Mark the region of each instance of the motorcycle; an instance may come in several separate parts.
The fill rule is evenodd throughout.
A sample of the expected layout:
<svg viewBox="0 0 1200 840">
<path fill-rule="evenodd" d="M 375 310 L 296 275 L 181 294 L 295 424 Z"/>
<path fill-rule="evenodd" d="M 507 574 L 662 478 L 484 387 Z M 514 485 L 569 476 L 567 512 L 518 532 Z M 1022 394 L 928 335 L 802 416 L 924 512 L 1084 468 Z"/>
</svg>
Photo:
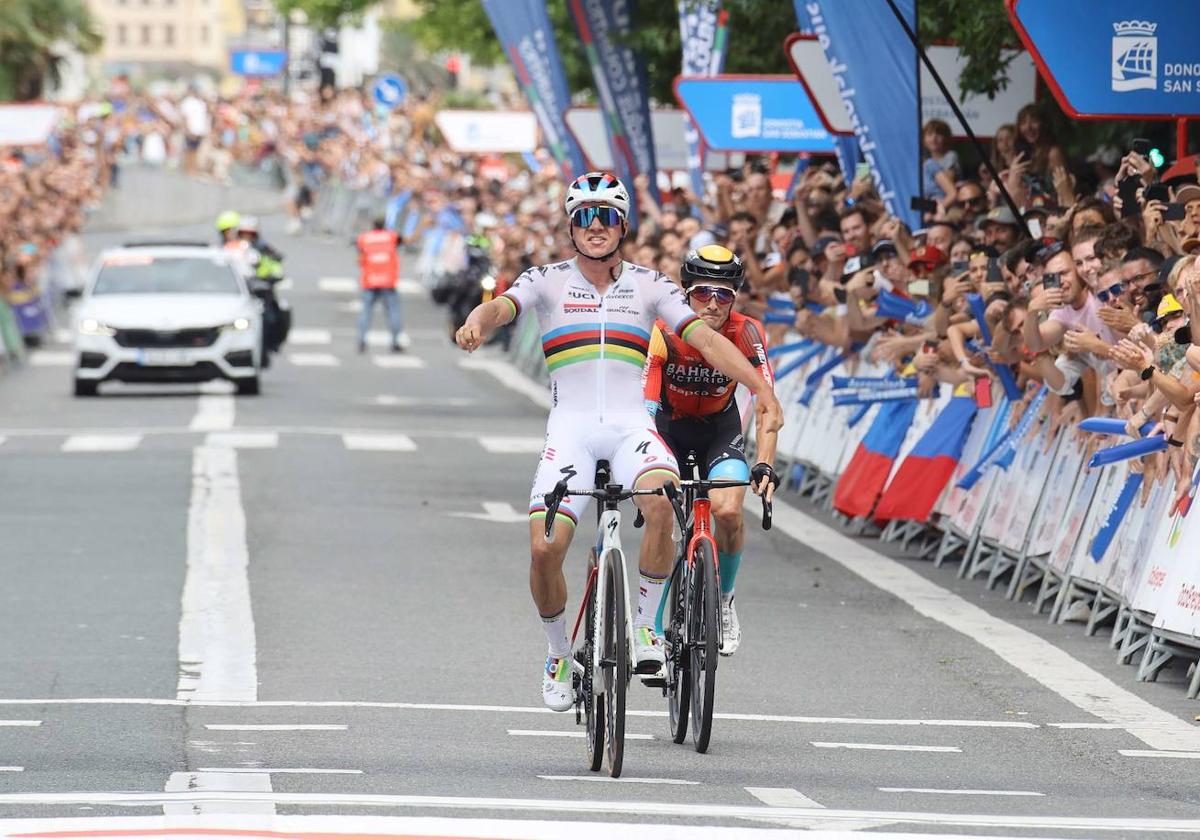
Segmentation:
<svg viewBox="0 0 1200 840">
<path fill-rule="evenodd" d="M 449 335 L 452 341 L 456 332 L 465 322 L 470 313 L 476 306 L 491 301 L 501 290 L 488 251 L 476 244 L 469 243 L 466 250 L 467 264 L 463 270 L 440 280 L 431 293 L 434 302 L 449 307 Z M 499 342 L 506 351 L 511 339 L 508 325 L 494 332 L 486 344 Z"/>
</svg>

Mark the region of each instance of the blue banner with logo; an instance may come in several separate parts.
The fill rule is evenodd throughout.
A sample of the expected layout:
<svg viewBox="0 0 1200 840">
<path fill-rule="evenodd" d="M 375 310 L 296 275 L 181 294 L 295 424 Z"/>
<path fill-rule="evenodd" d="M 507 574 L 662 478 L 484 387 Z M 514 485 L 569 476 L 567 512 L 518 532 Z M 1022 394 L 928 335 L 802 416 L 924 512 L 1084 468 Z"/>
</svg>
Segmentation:
<svg viewBox="0 0 1200 840">
<path fill-rule="evenodd" d="M 632 190 L 635 174 L 644 173 L 649 177 L 651 192 L 658 201 L 657 168 L 649 111 L 648 88 L 643 62 L 630 48 L 621 45 L 620 41 L 632 31 L 634 0 L 570 0 L 569 9 L 590 65 L 606 123 L 611 154 L 618 177 Z M 631 206 L 631 226 L 636 226 L 636 201 Z"/>
<path fill-rule="evenodd" d="M 1008 0 L 1009 14 L 1015 28 L 1064 111 L 1071 116 L 1149 117 L 1194 116 L 1200 112 L 1200 51 L 1196 38 L 1200 28 L 1200 4 L 1191 0 L 1141 0 L 1135 4 L 1124 0 Z"/>
<path fill-rule="evenodd" d="M 287 52 L 282 50 L 258 50 L 247 49 L 230 51 L 230 68 L 232 73 L 243 76 L 252 77 L 271 77 L 281 75 L 284 71 L 287 61 Z"/>
<path fill-rule="evenodd" d="M 722 151 L 765 152 L 833 152 L 833 138 L 825 129 L 801 82 L 793 76 L 738 76 L 701 78 L 675 78 L 675 93 L 682 107 L 689 112 L 709 148 Z"/>
<path fill-rule="evenodd" d="M 721 0 L 679 0 L 679 11 L 682 52 L 682 76 L 709 76 L 716 61 L 713 54 L 716 41 Z M 700 198 L 704 195 L 704 182 L 703 177 L 704 155 L 700 136 L 690 118 L 684 115 L 684 133 L 688 151 L 688 167 L 693 193 Z"/>
<path fill-rule="evenodd" d="M 917 102 L 918 57 L 902 26 L 885 3 L 875 0 L 793 0 L 800 26 L 808 25 L 818 38 L 850 115 L 863 159 L 869 165 L 888 212 L 917 228 L 920 224 L 920 213 L 909 208 L 910 197 L 920 195 L 920 121 Z M 894 0 L 904 19 L 915 30 L 915 0 Z"/>
<path fill-rule="evenodd" d="M 525 97 L 536 115 L 547 145 L 563 172 L 565 180 L 574 178 L 587 170 L 582 152 L 566 125 L 564 114 L 570 103 L 570 93 L 554 33 L 547 14 L 544 0 L 482 0 L 482 4 L 513 68 Z"/>
</svg>

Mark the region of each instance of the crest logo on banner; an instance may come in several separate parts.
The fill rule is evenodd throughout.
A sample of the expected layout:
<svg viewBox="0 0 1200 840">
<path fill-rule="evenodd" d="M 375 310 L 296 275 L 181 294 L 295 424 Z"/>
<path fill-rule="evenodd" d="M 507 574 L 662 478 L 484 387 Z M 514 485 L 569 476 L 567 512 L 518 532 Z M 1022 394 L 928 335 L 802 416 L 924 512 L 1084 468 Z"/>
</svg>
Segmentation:
<svg viewBox="0 0 1200 840">
<path fill-rule="evenodd" d="M 731 111 L 731 135 L 735 138 L 758 137 L 762 135 L 762 101 L 759 95 L 752 93 L 737 94 L 732 98 Z"/>
<path fill-rule="evenodd" d="M 1115 34 L 1112 40 L 1112 90 L 1120 92 L 1143 89 L 1156 90 L 1158 77 L 1157 56 L 1158 40 L 1155 34 L 1158 24 L 1146 21 L 1121 21 L 1113 23 Z"/>
</svg>

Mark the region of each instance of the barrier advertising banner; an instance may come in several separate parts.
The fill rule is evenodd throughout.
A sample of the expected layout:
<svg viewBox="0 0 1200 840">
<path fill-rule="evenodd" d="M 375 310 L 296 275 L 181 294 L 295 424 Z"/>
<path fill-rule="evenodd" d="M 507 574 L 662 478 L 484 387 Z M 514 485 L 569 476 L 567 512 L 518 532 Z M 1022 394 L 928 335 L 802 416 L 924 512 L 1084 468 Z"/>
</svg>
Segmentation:
<svg viewBox="0 0 1200 840">
<path fill-rule="evenodd" d="M 651 190 L 658 201 L 658 193 L 655 175 L 657 171 L 650 118 L 646 76 L 641 61 L 630 48 L 621 45 L 620 40 L 632 30 L 633 0 L 570 0 L 569 9 L 589 61 L 602 108 L 607 116 L 611 151 L 617 176 L 632 190 L 635 174 L 644 173 L 650 176 Z M 636 204 L 631 209 L 631 224 L 636 226 Z"/>
<path fill-rule="evenodd" d="M 917 54 L 900 23 L 885 4 L 874 0 L 793 0 L 801 28 L 809 26 L 818 39 L 839 90 L 865 162 L 869 165 L 888 212 L 915 228 L 920 226 L 920 213 L 909 208 L 910 197 L 921 195 L 920 122 L 917 98 Z M 908 26 L 915 28 L 915 0 L 894 0 Z"/>
<path fill-rule="evenodd" d="M 679 0 L 679 13 L 682 55 L 682 76 L 705 76 L 715 74 L 717 58 L 714 54 L 721 10 L 721 0 Z M 693 193 L 698 196 L 704 195 L 703 169 L 704 165 L 704 153 L 698 131 L 685 113 L 684 118 L 684 135 L 687 148 L 687 165 Z M 660 154 L 658 163 L 665 168 L 671 168 L 662 159 Z M 658 129 L 656 125 L 654 130 L 657 142 Z"/>
<path fill-rule="evenodd" d="M 546 143 L 563 172 L 565 179 L 570 179 L 585 171 L 583 155 L 566 126 L 563 115 L 570 102 L 570 94 L 555 37 L 546 10 L 544 0 L 482 0 L 483 7 L 513 67 L 515 75 L 544 135 Z"/>
<path fill-rule="evenodd" d="M 657 165 L 665 171 L 684 171 L 690 168 L 690 151 L 686 135 L 687 113 L 679 109 L 655 109 L 650 112 Z M 567 125 L 582 149 L 590 167 L 597 169 L 610 170 L 615 166 L 609 148 L 603 113 L 597 108 L 569 108 L 565 115 Z M 704 159 L 704 169 L 711 172 L 723 171 L 731 166 L 730 154 L 708 151 Z"/>
<path fill-rule="evenodd" d="M 795 77 L 783 76 L 724 75 L 705 78 L 675 77 L 675 95 L 681 105 L 691 116 L 709 148 L 727 151 L 800 153 L 805 152 L 830 153 L 834 151 L 833 138 L 822 124 L 802 84 Z"/>
<path fill-rule="evenodd" d="M 1194 36 L 1200 29 L 1200 3 L 1171 0 L 1144 0 L 1133 5 L 1126 0 L 1006 0 L 1010 19 L 1023 44 L 1032 54 L 1040 72 L 1065 113 L 1072 118 L 1122 118 L 1165 119 L 1196 115 L 1200 82 L 1200 57 Z"/>
</svg>

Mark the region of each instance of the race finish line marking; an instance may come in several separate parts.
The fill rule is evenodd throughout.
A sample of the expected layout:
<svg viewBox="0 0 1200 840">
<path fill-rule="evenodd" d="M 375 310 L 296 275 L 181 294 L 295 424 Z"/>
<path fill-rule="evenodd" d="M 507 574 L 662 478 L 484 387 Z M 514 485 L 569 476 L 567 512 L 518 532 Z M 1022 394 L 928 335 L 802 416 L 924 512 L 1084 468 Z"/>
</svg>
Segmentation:
<svg viewBox="0 0 1200 840">
<path fill-rule="evenodd" d="M 836 822 L 904 823 L 912 825 L 1092 832 L 1112 832 L 1116 836 L 1150 833 L 1200 834 L 1200 819 L 975 814 L 728 805 L 697 803 L 392 795 L 380 794 L 338 794 L 191 790 L 187 792 L 100 792 L 0 793 L 0 805 L 28 807 L 74 805 L 144 807 L 183 805 L 190 807 L 268 804 L 273 806 L 420 809 L 614 815 L 652 819 L 735 820 L 818 820 L 826 824 Z M 514 823 L 507 823 L 508 832 L 492 836 L 510 838 L 517 836 Z M 632 834 L 637 837 L 666 836 L 656 825 L 654 834 Z M 327 817 L 326 829 L 334 827 L 339 817 Z M 11 834 L 12 825 L 4 821 L 0 825 Z M 270 826 L 280 829 L 275 817 Z M 161 818 L 156 818 L 155 827 L 161 827 Z"/>
<path fill-rule="evenodd" d="M 363 770 L 355 769 L 331 769 L 309 768 L 271 768 L 244 767 L 240 768 L 199 768 L 198 772 L 231 774 L 238 773 L 292 774 L 335 775 L 356 775 L 363 774 Z"/>
<path fill-rule="evenodd" d="M 627 784 L 644 784 L 690 786 L 699 786 L 700 782 L 680 779 L 660 778 L 614 777 L 598 775 L 581 776 L 563 775 L 538 775 L 537 778 L 549 781 L 572 781 Z"/>
<path fill-rule="evenodd" d="M 962 753 L 961 749 L 957 747 L 917 745 L 885 744 L 828 742 L 810 742 L 814 747 L 829 749 L 840 749 L 874 751 L 930 752 L 939 753 Z"/>
<path fill-rule="evenodd" d="M 214 731 L 344 731 L 348 729 L 348 725 L 344 724 L 205 724 L 206 729 Z"/>
<path fill-rule="evenodd" d="M 578 731 L 540 730 L 508 729 L 507 734 L 511 736 L 526 737 L 551 737 L 582 738 L 586 737 L 586 732 Z M 654 736 L 645 734 L 635 734 L 626 732 L 625 740 L 654 740 Z"/>
<path fill-rule="evenodd" d="M 1029 797 L 1044 797 L 1044 793 L 1029 791 L 997 790 L 947 789 L 914 788 L 892 787 L 877 787 L 878 791 L 892 793 L 907 793 L 945 795 L 996 796 Z"/>
</svg>

